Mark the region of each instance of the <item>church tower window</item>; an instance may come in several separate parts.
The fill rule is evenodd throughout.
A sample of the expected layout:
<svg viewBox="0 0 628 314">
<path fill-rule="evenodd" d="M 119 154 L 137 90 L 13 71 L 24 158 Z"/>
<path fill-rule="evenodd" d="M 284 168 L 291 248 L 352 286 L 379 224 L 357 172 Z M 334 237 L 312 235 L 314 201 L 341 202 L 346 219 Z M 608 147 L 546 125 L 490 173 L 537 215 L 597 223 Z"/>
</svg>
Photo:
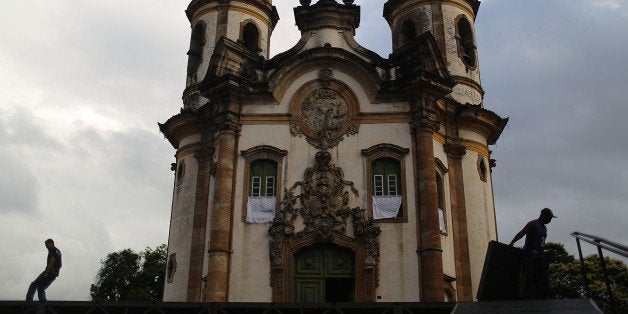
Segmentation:
<svg viewBox="0 0 628 314">
<path fill-rule="evenodd" d="M 185 175 L 185 164 L 183 160 L 181 162 L 180 160 L 178 167 L 177 166 L 176 176 L 177 186 L 179 186 L 183 183 L 183 179 Z"/>
<path fill-rule="evenodd" d="M 242 39 L 244 46 L 248 49 L 256 52 L 260 50 L 259 45 L 259 31 L 255 24 L 249 22 L 243 27 L 242 34 Z"/>
<path fill-rule="evenodd" d="M 400 46 L 406 45 L 406 44 L 410 43 L 413 39 L 417 37 L 415 24 L 410 20 L 407 20 L 402 24 L 400 34 L 399 33 L 400 38 L 399 43 L 400 41 Z"/>
<path fill-rule="evenodd" d="M 205 43 L 204 36 L 205 38 L 205 23 L 199 22 L 193 27 L 192 34 L 190 44 L 190 48 L 188 52 L 188 66 L 187 71 L 188 83 L 193 83 L 198 80 L 197 76 L 197 72 L 202 60 L 203 47 Z"/>
<path fill-rule="evenodd" d="M 481 181 L 486 182 L 487 180 L 487 167 L 484 158 L 480 155 L 478 155 L 477 166 L 479 176 Z"/>
<path fill-rule="evenodd" d="M 476 67 L 476 48 L 473 34 L 473 30 L 471 25 L 467 18 L 462 15 L 458 17 L 456 25 L 457 30 L 457 34 L 456 38 L 458 42 L 458 54 L 461 59 L 466 66 L 474 68 Z"/>
</svg>

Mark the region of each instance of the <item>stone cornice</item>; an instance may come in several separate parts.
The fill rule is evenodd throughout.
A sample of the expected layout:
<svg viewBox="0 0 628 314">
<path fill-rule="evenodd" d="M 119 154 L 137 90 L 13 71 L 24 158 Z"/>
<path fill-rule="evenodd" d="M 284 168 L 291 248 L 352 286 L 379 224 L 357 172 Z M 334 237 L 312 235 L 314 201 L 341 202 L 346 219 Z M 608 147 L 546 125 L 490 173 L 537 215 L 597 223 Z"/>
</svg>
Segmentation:
<svg viewBox="0 0 628 314">
<path fill-rule="evenodd" d="M 164 135 L 175 149 L 179 149 L 179 143 L 186 137 L 196 134 L 201 134 L 207 130 L 203 125 L 197 114 L 193 110 L 182 109 L 180 113 L 172 117 L 162 124 L 158 122 L 159 129 Z"/>
<path fill-rule="evenodd" d="M 482 108 L 477 105 L 463 104 L 457 104 L 456 112 L 456 116 L 460 129 L 466 129 L 478 132 L 486 137 L 488 145 L 494 145 L 508 122 L 508 118 L 502 118 L 492 111 Z"/>
</svg>

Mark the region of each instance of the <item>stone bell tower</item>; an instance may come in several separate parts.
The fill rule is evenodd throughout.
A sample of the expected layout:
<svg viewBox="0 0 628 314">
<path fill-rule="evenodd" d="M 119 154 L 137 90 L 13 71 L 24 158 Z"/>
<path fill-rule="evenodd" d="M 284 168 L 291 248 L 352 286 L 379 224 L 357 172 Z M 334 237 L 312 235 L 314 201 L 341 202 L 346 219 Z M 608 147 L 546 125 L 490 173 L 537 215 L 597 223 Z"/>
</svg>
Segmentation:
<svg viewBox="0 0 628 314">
<path fill-rule="evenodd" d="M 476 46 L 474 22 L 481 2 L 477 0 L 430 1 L 414 0 L 388 0 L 384 7 L 384 16 L 388 22 L 392 32 L 393 51 L 397 51 L 417 37 L 427 32 L 432 33 L 435 38 L 443 59 L 452 78 L 457 84 L 449 96 L 459 103 L 481 105 L 484 92 L 480 84 L 480 76 Z"/>
<path fill-rule="evenodd" d="M 268 59 L 271 33 L 279 18 L 271 0 L 192 0 L 185 11 L 192 28 L 188 59 L 186 86 L 182 96 L 184 105 L 181 113 L 160 126 L 163 133 L 168 135 L 170 141 L 176 149 L 175 178 L 169 240 L 168 276 L 164 296 L 164 301 L 186 301 L 195 302 L 226 301 L 228 280 L 227 276 L 231 221 L 233 170 L 237 147 L 236 140 L 240 125 L 235 117 L 239 113 L 236 88 L 230 81 L 213 84 L 213 92 L 200 93 L 203 80 L 211 71 L 218 72 L 223 79 L 239 73 L 244 62 L 251 60 L 255 61 Z M 211 110 L 212 121 L 201 121 L 200 114 L 206 117 L 211 114 L 200 109 Z M 210 101 L 217 105 L 208 106 Z"/>
<path fill-rule="evenodd" d="M 426 245 L 442 249 L 444 261 L 453 258 L 455 271 L 445 269 L 445 273 L 456 273 L 454 298 L 460 300 L 472 300 L 477 288 L 483 256 L 473 252 L 483 252 L 486 248 L 486 239 L 496 238 L 495 213 L 492 191 L 491 169 L 495 164 L 487 145 L 493 144 L 497 137 L 482 135 L 478 123 L 467 120 L 475 113 L 494 114 L 484 108 L 483 99 L 484 91 L 481 85 L 474 24 L 480 5 L 479 0 L 388 0 L 384 5 L 383 15 L 388 22 L 392 33 L 393 56 L 406 54 L 408 49 L 414 49 L 415 43 L 423 36 L 433 37 L 439 54 L 454 85 L 436 108 L 434 139 L 443 145 L 435 150 L 434 155 L 446 156 L 447 170 L 439 174 L 448 179 L 450 196 L 445 203 L 449 202 L 452 231 L 447 236 Z M 432 266 L 423 267 L 423 274 L 429 274 Z M 498 119 L 498 125 L 504 126 L 508 119 Z M 398 71 L 399 76 L 404 76 L 403 71 Z M 451 246 L 454 250 L 446 250 L 447 246 Z M 442 180 L 437 172 L 437 181 Z"/>
<path fill-rule="evenodd" d="M 276 9 L 272 4 L 272 0 L 193 0 L 188 6 L 186 13 L 191 25 L 192 31 L 188 56 L 188 61 L 186 87 L 183 97 L 185 108 L 197 108 L 206 103 L 207 99 L 200 95 L 198 91 L 198 85 L 207 72 L 212 54 L 219 40 L 224 37 L 240 43 L 249 50 L 266 59 L 269 57 L 270 41 L 272 31 L 279 19 Z"/>
</svg>

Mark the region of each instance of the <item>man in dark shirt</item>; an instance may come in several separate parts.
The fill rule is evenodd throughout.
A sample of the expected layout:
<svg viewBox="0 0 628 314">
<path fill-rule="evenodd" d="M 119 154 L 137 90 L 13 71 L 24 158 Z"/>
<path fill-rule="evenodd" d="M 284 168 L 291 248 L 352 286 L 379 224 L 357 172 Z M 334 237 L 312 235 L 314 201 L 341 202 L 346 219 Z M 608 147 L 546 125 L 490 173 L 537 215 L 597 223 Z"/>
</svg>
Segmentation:
<svg viewBox="0 0 628 314">
<path fill-rule="evenodd" d="M 529 221 L 519 233 L 517 233 L 509 245 L 511 246 L 525 235 L 525 243 L 523 249 L 523 260 L 519 283 L 518 297 L 527 299 L 540 298 L 551 298 L 551 290 L 549 286 L 549 278 L 544 257 L 543 249 L 547 235 L 547 229 L 545 225 L 551 222 L 552 218 L 557 218 L 549 208 L 543 208 L 538 219 Z"/>
<path fill-rule="evenodd" d="M 30 285 L 26 297 L 26 301 L 32 301 L 34 296 L 35 290 L 37 290 L 39 301 L 42 302 L 46 301 L 46 295 L 45 291 L 56 278 L 59 274 L 59 271 L 62 265 L 61 252 L 56 248 L 52 239 L 47 239 L 44 244 L 48 250 L 47 265 L 45 269 Z"/>
</svg>

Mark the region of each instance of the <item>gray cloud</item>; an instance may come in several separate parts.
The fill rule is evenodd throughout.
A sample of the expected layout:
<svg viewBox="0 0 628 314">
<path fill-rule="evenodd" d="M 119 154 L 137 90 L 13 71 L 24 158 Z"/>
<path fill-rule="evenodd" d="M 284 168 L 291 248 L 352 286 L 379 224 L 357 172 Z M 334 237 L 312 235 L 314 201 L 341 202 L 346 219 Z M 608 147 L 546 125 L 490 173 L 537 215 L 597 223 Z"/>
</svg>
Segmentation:
<svg viewBox="0 0 628 314">
<path fill-rule="evenodd" d="M 499 166 L 494 170 L 494 180 L 499 229 L 502 241 L 509 241 L 527 219 L 534 219 L 541 207 L 553 207 L 559 216 L 550 226 L 550 241 L 563 242 L 574 254 L 576 242 L 568 235 L 575 230 L 602 236 L 624 243 L 628 243 L 628 235 L 623 226 L 628 218 L 622 204 L 628 201 L 625 191 L 628 186 L 628 162 L 624 159 L 628 152 L 628 146 L 622 138 L 627 131 L 624 120 L 628 115 L 627 96 L 624 68 L 618 64 L 625 64 L 628 58 L 623 52 L 628 46 L 628 41 L 622 33 L 628 26 L 628 20 L 617 10 L 595 7 L 590 2 L 546 1 L 529 1 L 525 3 L 508 3 L 492 1 L 481 10 L 477 25 L 483 82 L 483 86 L 487 90 L 485 102 L 498 112 L 511 118 L 509 126 L 494 149 Z M 508 9 L 519 14 L 503 14 Z"/>
</svg>

